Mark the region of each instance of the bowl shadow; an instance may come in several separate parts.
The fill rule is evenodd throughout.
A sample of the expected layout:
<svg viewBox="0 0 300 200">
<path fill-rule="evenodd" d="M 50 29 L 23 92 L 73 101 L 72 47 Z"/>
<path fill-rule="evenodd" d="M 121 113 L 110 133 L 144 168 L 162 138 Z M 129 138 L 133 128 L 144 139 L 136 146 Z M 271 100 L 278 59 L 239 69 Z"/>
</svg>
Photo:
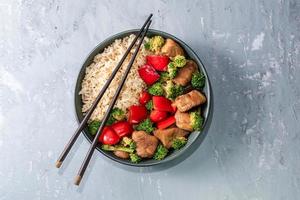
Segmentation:
<svg viewBox="0 0 300 200">
<path fill-rule="evenodd" d="M 240 159 L 248 156 L 248 149 L 247 145 L 251 143 L 251 139 L 246 135 L 246 130 L 254 121 L 257 117 L 256 112 L 250 112 L 253 110 L 253 106 L 261 104 L 262 98 L 255 99 L 255 105 L 251 96 L 253 93 L 253 82 L 249 82 L 243 78 L 246 73 L 245 68 L 239 66 L 246 63 L 241 57 L 237 57 L 225 50 L 226 47 L 218 49 L 225 49 L 222 51 L 210 46 L 200 46 L 192 47 L 198 55 L 207 55 L 201 58 L 203 60 L 207 70 L 211 81 L 211 85 L 214 97 L 213 100 L 213 118 L 211 119 L 210 132 L 205 140 L 209 146 L 205 150 L 211 151 L 202 153 L 201 148 L 198 151 L 199 155 L 195 155 L 194 159 L 190 159 L 188 163 L 184 164 L 182 168 L 185 172 L 191 174 L 200 169 L 206 172 L 215 173 L 216 170 L 221 170 L 225 172 L 226 168 L 230 168 L 233 166 L 240 165 Z M 210 166 L 204 166 L 203 162 L 209 162 Z M 209 52 L 205 54 L 202 49 L 204 49 Z"/>
<path fill-rule="evenodd" d="M 116 167 L 132 172 L 143 173 L 155 172 L 167 170 L 181 163 L 179 170 L 184 170 L 184 175 L 194 173 L 201 168 L 205 168 L 206 172 L 210 170 L 217 170 L 221 167 L 234 165 L 232 163 L 238 163 L 241 154 L 246 154 L 245 147 L 245 138 L 247 126 L 249 126 L 248 121 L 244 122 L 245 118 L 250 119 L 255 118 L 256 114 L 251 111 L 252 100 L 248 96 L 247 91 L 251 91 L 251 85 L 247 84 L 242 78 L 245 74 L 244 69 L 239 67 L 244 61 L 240 58 L 236 58 L 224 51 L 214 49 L 212 46 L 200 46 L 192 47 L 198 55 L 205 55 L 200 49 L 208 50 L 209 53 L 201 59 L 206 69 L 211 82 L 211 112 L 208 119 L 207 124 L 203 132 L 203 136 L 197 138 L 195 142 L 190 148 L 177 158 L 163 164 L 149 167 L 145 170 L 141 170 L 141 167 L 132 167 L 123 165 L 113 162 Z M 207 148 L 210 152 L 204 152 L 204 149 L 199 147 L 206 135 L 207 135 L 206 142 L 210 146 Z M 208 162 L 213 159 L 217 163 L 216 167 L 204 166 L 203 162 Z M 193 155 L 189 162 L 182 162 Z M 261 99 L 256 99 L 258 105 Z M 216 59 L 210 59 L 213 55 Z M 176 173 L 176 176 L 180 176 L 180 173 Z"/>
</svg>

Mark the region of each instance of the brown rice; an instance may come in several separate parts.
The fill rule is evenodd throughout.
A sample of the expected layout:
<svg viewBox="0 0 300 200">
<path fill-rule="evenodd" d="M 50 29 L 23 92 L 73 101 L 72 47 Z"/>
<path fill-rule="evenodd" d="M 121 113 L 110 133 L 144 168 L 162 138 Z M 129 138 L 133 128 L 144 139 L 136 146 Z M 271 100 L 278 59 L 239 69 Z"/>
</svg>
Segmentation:
<svg viewBox="0 0 300 200">
<path fill-rule="evenodd" d="M 107 81 L 113 70 L 118 63 L 128 47 L 133 40 L 135 35 L 131 34 L 130 36 L 125 37 L 122 39 L 117 39 L 101 53 L 97 54 L 94 58 L 93 63 L 86 68 L 85 76 L 82 83 L 82 88 L 79 93 L 82 97 L 83 106 L 82 111 L 83 113 L 87 112 L 105 83 Z M 144 45 L 142 45 L 124 85 L 115 106 L 124 110 L 125 111 L 131 105 L 138 104 L 138 98 L 140 93 L 146 86 L 144 82 L 140 78 L 137 71 L 139 66 L 145 64 L 145 56 L 148 55 L 148 51 L 144 49 Z M 101 120 L 105 113 L 124 73 L 130 58 L 136 48 L 132 48 L 131 52 L 116 75 L 114 79 L 108 88 L 91 117 L 89 121 L 96 120 Z M 144 42 L 148 40 L 146 37 Z"/>
</svg>

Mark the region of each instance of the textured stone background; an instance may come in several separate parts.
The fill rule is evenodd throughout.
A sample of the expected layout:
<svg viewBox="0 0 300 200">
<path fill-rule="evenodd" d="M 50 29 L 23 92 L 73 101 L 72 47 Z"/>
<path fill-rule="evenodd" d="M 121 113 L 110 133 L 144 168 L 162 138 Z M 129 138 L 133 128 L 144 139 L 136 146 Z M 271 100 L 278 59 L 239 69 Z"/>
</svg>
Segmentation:
<svg viewBox="0 0 300 200">
<path fill-rule="evenodd" d="M 299 199 L 300 193 L 300 58 L 300 0 L 220 0 L 180 1 L 156 0 L 152 1 L 64 0 L 0 0 L 0 176 L 0 200 L 25 199 L 37 200 L 58 199 L 171 199 L 266 200 L 290 200 Z M 71 157 L 60 172 L 54 167 L 54 163 L 67 140 L 73 132 L 77 124 L 74 111 L 73 94 L 76 77 L 84 59 L 94 46 L 112 34 L 128 29 L 138 28 L 150 12 L 154 12 L 154 21 L 152 28 L 159 29 L 176 35 L 192 47 L 202 59 L 207 68 L 211 80 L 214 93 L 214 116 L 208 136 L 195 153 L 183 162 L 169 169 L 154 172 L 150 169 L 126 170 L 115 165 L 96 152 L 90 169 L 81 187 L 77 188 L 71 183 L 89 146 L 87 141 L 81 137 Z"/>
</svg>

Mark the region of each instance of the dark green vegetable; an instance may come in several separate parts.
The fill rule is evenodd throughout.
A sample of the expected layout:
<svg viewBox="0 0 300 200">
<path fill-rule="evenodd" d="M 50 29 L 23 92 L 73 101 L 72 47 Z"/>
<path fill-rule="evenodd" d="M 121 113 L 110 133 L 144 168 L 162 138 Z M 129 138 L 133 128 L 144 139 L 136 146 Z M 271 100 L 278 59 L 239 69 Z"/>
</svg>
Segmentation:
<svg viewBox="0 0 300 200">
<path fill-rule="evenodd" d="M 137 154 L 133 153 L 130 153 L 130 156 L 129 154 L 131 162 L 136 163 L 140 162 L 141 160 L 141 156 L 140 158 Z"/>
<path fill-rule="evenodd" d="M 155 36 L 151 38 L 150 39 L 144 46 L 147 50 L 154 51 L 154 52 L 159 51 L 162 46 L 163 46 L 164 42 L 164 38 L 160 36 Z"/>
<path fill-rule="evenodd" d="M 113 108 L 111 112 L 111 116 L 115 119 L 119 121 L 120 121 L 126 118 L 125 112 L 121 109 L 119 108 Z"/>
<path fill-rule="evenodd" d="M 135 150 L 128 147 L 120 146 L 104 145 L 102 145 L 101 148 L 102 149 L 106 151 L 121 151 L 129 153 L 133 153 L 134 151 Z"/>
<path fill-rule="evenodd" d="M 146 119 L 137 125 L 136 130 L 143 131 L 147 132 L 149 134 L 154 131 L 153 123 L 149 118 L 147 119 Z"/>
<path fill-rule="evenodd" d="M 174 100 L 175 98 L 183 93 L 184 89 L 183 87 L 179 85 L 175 85 L 172 81 L 167 81 L 167 83 L 165 87 L 164 87 L 167 99 L 168 98 Z"/>
<path fill-rule="evenodd" d="M 111 125 L 118 120 L 118 121 L 122 120 L 126 118 L 125 112 L 122 109 L 118 108 L 113 108 L 110 114 L 106 123 L 106 125 Z"/>
<path fill-rule="evenodd" d="M 170 79 L 169 74 L 168 72 L 162 72 L 161 71 L 160 76 L 159 82 L 162 83 L 166 82 L 167 81 Z"/>
<path fill-rule="evenodd" d="M 166 148 L 161 144 L 159 144 L 153 157 L 155 160 L 160 160 L 164 159 L 167 155 L 168 153 L 168 149 Z"/>
<path fill-rule="evenodd" d="M 136 148 L 136 144 L 131 138 L 127 137 L 123 137 L 121 143 L 123 146 L 128 147 L 133 150 L 137 149 Z"/>
<path fill-rule="evenodd" d="M 172 147 L 176 150 L 178 150 L 182 148 L 182 147 L 186 145 L 187 141 L 188 140 L 184 137 L 178 137 L 180 138 L 175 138 L 172 142 Z"/>
<path fill-rule="evenodd" d="M 133 141 L 131 138 L 125 136 L 125 137 L 122 138 L 121 143 L 121 144 L 125 146 L 129 146 Z"/>
<path fill-rule="evenodd" d="M 190 115 L 191 124 L 194 130 L 198 131 L 202 130 L 202 127 L 204 119 L 201 116 L 199 112 L 191 112 Z"/>
<path fill-rule="evenodd" d="M 92 122 L 88 124 L 88 130 L 91 135 L 96 135 L 97 132 L 101 124 L 101 122 L 96 120 L 92 121 Z"/>
<path fill-rule="evenodd" d="M 169 76 L 171 79 L 175 78 L 175 77 L 177 74 L 177 69 L 173 62 L 170 62 L 168 65 L 168 72 Z"/>
<path fill-rule="evenodd" d="M 177 55 L 173 60 L 173 62 L 175 66 L 175 67 L 179 67 L 180 68 L 186 65 L 186 61 L 187 62 L 184 56 L 180 55 Z"/>
<path fill-rule="evenodd" d="M 148 42 L 144 44 L 144 48 L 147 50 L 150 50 L 150 43 Z"/>
<path fill-rule="evenodd" d="M 151 100 L 147 103 L 145 104 L 147 105 L 145 105 L 147 109 L 147 110 L 151 111 L 153 108 L 153 101 Z"/>
<path fill-rule="evenodd" d="M 136 150 L 136 143 L 133 141 L 132 141 L 129 146 L 130 149 Z"/>
<path fill-rule="evenodd" d="M 191 83 L 193 88 L 198 89 L 202 89 L 204 87 L 205 83 L 205 78 L 204 74 L 200 72 L 197 72 L 192 75 Z"/>
<path fill-rule="evenodd" d="M 117 120 L 110 114 L 106 122 L 106 125 L 111 125 Z"/>
<path fill-rule="evenodd" d="M 163 87 L 161 83 L 159 82 L 158 82 L 154 84 L 148 88 L 148 91 L 151 95 L 162 96 L 164 93 Z"/>
</svg>

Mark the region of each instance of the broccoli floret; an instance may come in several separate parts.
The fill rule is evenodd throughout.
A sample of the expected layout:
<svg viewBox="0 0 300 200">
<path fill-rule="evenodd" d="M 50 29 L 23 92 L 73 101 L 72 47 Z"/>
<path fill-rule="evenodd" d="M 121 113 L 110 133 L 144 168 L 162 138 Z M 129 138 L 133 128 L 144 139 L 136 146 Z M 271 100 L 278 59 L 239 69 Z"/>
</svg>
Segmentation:
<svg viewBox="0 0 300 200">
<path fill-rule="evenodd" d="M 118 108 L 113 108 L 110 114 L 106 123 L 106 125 L 111 125 L 117 120 L 119 121 L 125 119 L 126 116 L 124 111 L 122 109 Z"/>
<path fill-rule="evenodd" d="M 147 109 L 147 110 L 151 111 L 153 108 L 153 101 L 151 100 L 147 103 L 145 104 L 147 105 L 145 105 Z"/>
<path fill-rule="evenodd" d="M 129 154 L 131 162 L 136 163 L 140 162 L 141 160 L 141 156 L 140 158 L 137 154 L 133 153 L 130 153 L 130 156 Z"/>
<path fill-rule="evenodd" d="M 162 72 L 161 71 L 160 76 L 159 82 L 162 83 L 168 81 L 170 79 L 169 74 L 168 72 Z"/>
<path fill-rule="evenodd" d="M 147 119 L 146 119 L 137 125 L 136 130 L 140 131 L 144 131 L 150 134 L 150 133 L 154 131 L 153 123 L 149 118 Z"/>
<path fill-rule="evenodd" d="M 197 72 L 192 75 L 191 83 L 193 88 L 198 89 L 202 89 L 204 87 L 205 83 L 205 77 L 203 73 Z"/>
<path fill-rule="evenodd" d="M 136 150 L 136 143 L 133 141 L 132 141 L 129 146 L 130 149 Z"/>
<path fill-rule="evenodd" d="M 166 148 L 161 144 L 159 144 L 153 157 L 155 160 L 161 160 L 165 158 L 168 153 L 168 149 Z"/>
<path fill-rule="evenodd" d="M 121 143 L 121 144 L 125 146 L 129 146 L 133 141 L 131 138 L 125 136 L 125 137 L 122 138 Z"/>
<path fill-rule="evenodd" d="M 159 51 L 162 46 L 163 46 L 164 42 L 164 38 L 160 36 L 155 36 L 151 38 L 150 39 L 147 43 L 145 43 L 144 47 L 148 50 L 155 52 Z"/>
<path fill-rule="evenodd" d="M 184 137 L 177 137 L 179 138 L 175 138 L 172 142 L 172 147 L 176 150 L 178 150 L 182 148 L 182 147 L 186 145 L 187 141 L 188 140 Z"/>
<path fill-rule="evenodd" d="M 148 42 L 147 41 L 144 45 L 144 47 L 146 50 L 150 50 L 150 43 Z"/>
<path fill-rule="evenodd" d="M 191 124 L 194 130 L 198 131 L 202 130 L 203 121 L 204 121 L 199 112 L 191 112 L 190 114 L 190 118 Z"/>
<path fill-rule="evenodd" d="M 102 145 L 101 148 L 102 149 L 106 151 L 121 151 L 129 153 L 133 153 L 134 151 L 134 149 L 131 149 L 131 148 L 118 145 L 119 146 L 106 145 Z"/>
<path fill-rule="evenodd" d="M 179 67 L 180 68 L 186 65 L 186 61 L 187 62 L 184 56 L 180 55 L 177 55 L 173 60 L 173 62 L 175 66 L 175 67 Z"/>
<path fill-rule="evenodd" d="M 121 143 L 123 146 L 128 147 L 131 149 L 135 150 L 136 148 L 136 144 L 131 138 L 127 137 L 123 137 Z"/>
<path fill-rule="evenodd" d="M 118 108 L 113 108 L 113 110 L 111 112 L 112 117 L 119 121 L 125 119 L 126 116 L 124 111 L 122 109 Z"/>
<path fill-rule="evenodd" d="M 102 149 L 106 151 L 114 151 L 115 149 L 115 147 L 110 145 L 102 145 L 101 148 Z"/>
<path fill-rule="evenodd" d="M 184 90 L 182 86 L 178 85 L 176 85 L 171 81 L 167 81 L 167 83 L 165 87 L 164 88 L 166 93 L 166 97 L 173 100 L 174 99 L 178 96 L 182 94 Z"/>
<path fill-rule="evenodd" d="M 156 83 L 149 87 L 148 92 L 152 95 L 162 96 L 164 93 L 163 87 L 161 83 L 159 82 Z"/>
<path fill-rule="evenodd" d="M 168 65 L 168 71 L 169 77 L 173 79 L 177 74 L 177 69 L 174 63 L 172 62 L 171 61 Z"/>
<path fill-rule="evenodd" d="M 90 124 L 89 122 L 88 129 L 88 130 L 91 135 L 95 135 L 97 132 L 101 124 L 101 122 L 96 120 L 92 121 Z"/>
</svg>

